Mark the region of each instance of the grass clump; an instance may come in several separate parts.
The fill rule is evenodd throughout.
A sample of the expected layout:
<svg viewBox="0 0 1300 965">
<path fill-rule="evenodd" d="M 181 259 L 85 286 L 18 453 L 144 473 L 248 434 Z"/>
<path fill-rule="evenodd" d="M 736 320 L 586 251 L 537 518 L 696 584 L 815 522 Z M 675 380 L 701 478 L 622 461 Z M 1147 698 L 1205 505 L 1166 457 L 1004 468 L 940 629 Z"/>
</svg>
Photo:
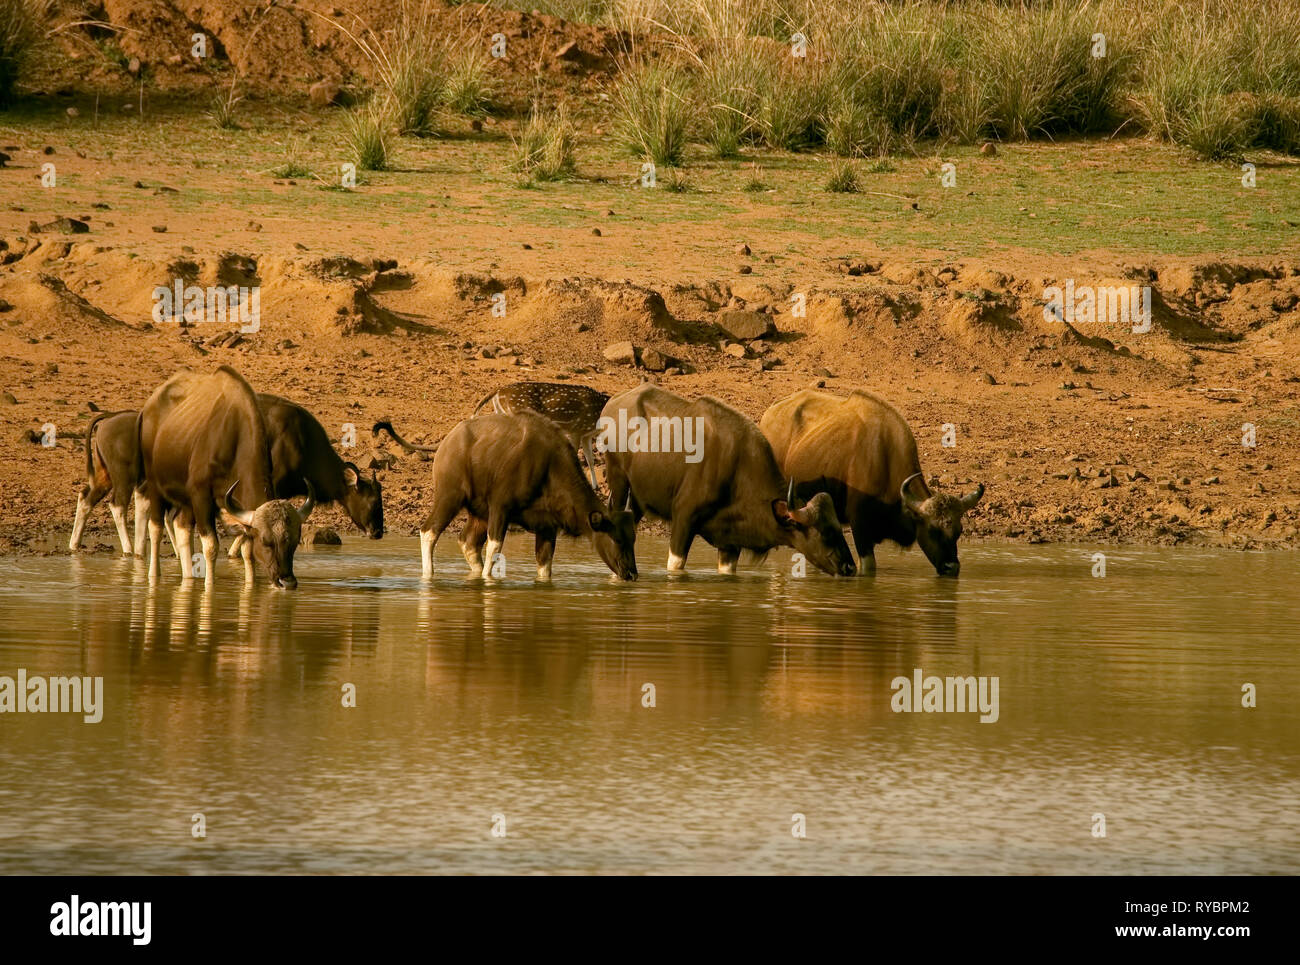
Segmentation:
<svg viewBox="0 0 1300 965">
<path fill-rule="evenodd" d="M 0 107 L 7 106 L 12 100 L 18 83 L 33 61 L 41 46 L 46 40 L 52 0 L 0 0 Z"/>
<path fill-rule="evenodd" d="M 832 193 L 857 193 L 861 188 L 856 167 L 851 160 L 840 159 L 833 162 L 829 175 L 825 184 L 825 189 Z"/>
<path fill-rule="evenodd" d="M 823 142 L 821 119 L 825 113 L 828 88 L 821 77 L 818 68 L 804 58 L 784 56 L 769 64 L 769 70 L 764 76 L 757 95 L 757 127 L 765 144 L 775 149 L 798 150 Z"/>
<path fill-rule="evenodd" d="M 744 144 L 753 136 L 758 100 L 754 82 L 764 68 L 754 45 L 733 38 L 716 47 L 707 58 L 699 58 L 699 107 L 702 118 L 700 136 L 718 158 L 726 159 L 738 157 Z"/>
<path fill-rule="evenodd" d="M 494 89 L 490 73 L 491 59 L 480 46 L 466 45 L 449 52 L 450 56 L 442 86 L 441 105 L 447 110 L 457 114 L 474 117 L 489 114 L 493 105 Z"/>
<path fill-rule="evenodd" d="M 615 86 L 612 96 L 615 114 L 614 131 L 620 143 L 631 154 L 648 159 L 658 166 L 678 166 L 684 158 L 694 98 L 691 79 L 686 70 L 676 64 L 626 64 Z"/>
<path fill-rule="evenodd" d="M 576 170 L 575 154 L 577 141 L 576 128 L 569 119 L 566 108 L 562 105 L 552 112 L 544 113 L 534 107 L 518 135 L 512 138 L 512 157 L 510 169 L 520 175 L 521 185 L 531 186 L 532 183 L 554 181 L 573 176 Z"/>
<path fill-rule="evenodd" d="M 687 175 L 678 168 L 674 167 L 669 169 L 667 176 L 661 182 L 663 188 L 670 192 L 679 194 L 693 192 L 696 188 Z"/>
<path fill-rule="evenodd" d="M 492 105 L 491 60 L 479 44 L 474 23 L 465 24 L 458 35 L 449 35 L 436 14 L 442 9 L 425 0 L 404 0 L 394 30 L 380 34 L 368 26 L 354 32 L 333 20 L 325 19 L 348 36 L 371 63 L 378 82 L 384 112 L 398 135 L 424 137 L 437 134 L 439 114 L 456 113 L 474 116 L 487 113 Z"/>
<path fill-rule="evenodd" d="M 372 102 L 349 110 L 344 115 L 344 136 L 349 154 L 359 170 L 380 171 L 386 170 L 389 165 L 389 154 L 387 136 L 388 114 Z"/>
</svg>

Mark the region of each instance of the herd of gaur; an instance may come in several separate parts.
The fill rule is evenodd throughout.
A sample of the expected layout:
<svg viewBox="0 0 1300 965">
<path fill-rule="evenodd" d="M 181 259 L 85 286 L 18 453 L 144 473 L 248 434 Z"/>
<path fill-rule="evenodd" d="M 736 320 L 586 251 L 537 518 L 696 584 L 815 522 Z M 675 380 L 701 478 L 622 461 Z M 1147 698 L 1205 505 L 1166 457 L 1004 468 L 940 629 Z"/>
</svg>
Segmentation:
<svg viewBox="0 0 1300 965">
<path fill-rule="evenodd" d="M 899 412 L 872 393 L 858 390 L 845 397 L 804 389 L 769 407 L 758 424 L 713 398 L 687 399 L 647 382 L 614 396 L 569 383 L 520 382 L 500 388 L 435 446 L 411 445 L 386 419 L 372 426 L 374 436 L 386 431 L 404 450 L 433 452 L 433 504 L 420 526 L 422 575 L 432 577 L 434 549 L 442 533 L 463 509 L 468 517 L 458 542 L 473 576 L 490 569 L 511 525 L 535 534 L 538 579 L 549 580 L 557 535 L 588 537 L 602 561 L 621 580 L 637 579 L 634 545 L 637 525 L 645 515 L 663 519 L 671 528 L 667 569 L 682 570 L 696 535 L 717 549 L 719 573 L 734 573 L 742 550 L 761 556 L 787 546 L 828 575 L 847 576 L 874 570 L 874 546 L 887 539 L 906 547 L 917 542 L 940 575 L 957 575 L 962 516 L 983 497 L 983 485 L 962 497 L 933 492 L 923 479 L 914 435 Z M 275 588 L 296 588 L 293 563 L 303 523 L 317 504 L 337 503 L 368 536 L 378 540 L 385 533 L 381 483 L 338 455 L 322 425 L 303 407 L 274 395 L 256 393 L 239 373 L 224 365 L 210 374 L 179 372 L 156 389 L 141 409 L 96 414 L 85 435 L 86 479 L 80 491 L 69 549 L 79 549 L 89 512 L 107 496 L 124 555 L 147 555 L 149 583 L 159 581 L 161 536 L 168 533 L 185 579 L 214 580 L 219 542 L 217 523 L 222 512 L 237 531 L 229 556 L 241 556 L 248 585 L 259 563 Z M 690 421 L 699 428 L 699 456 L 599 444 L 599 426 L 630 418 Z M 597 490 L 595 451 L 603 451 L 606 495 Z M 134 541 L 127 539 L 127 508 L 135 512 Z M 861 562 L 856 564 L 843 532 L 850 530 Z M 191 553 L 196 532 L 202 554 Z"/>
</svg>

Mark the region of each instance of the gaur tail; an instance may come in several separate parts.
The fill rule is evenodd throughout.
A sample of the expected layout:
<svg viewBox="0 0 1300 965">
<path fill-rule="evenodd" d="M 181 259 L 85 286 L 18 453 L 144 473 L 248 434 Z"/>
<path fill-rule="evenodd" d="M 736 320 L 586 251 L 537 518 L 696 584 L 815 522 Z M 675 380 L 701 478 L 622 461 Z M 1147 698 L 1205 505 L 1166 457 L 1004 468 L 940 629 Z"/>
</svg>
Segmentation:
<svg viewBox="0 0 1300 965">
<path fill-rule="evenodd" d="M 142 487 L 145 479 L 143 456 L 143 448 L 141 444 L 142 422 L 145 408 L 141 408 L 137 414 L 135 422 L 135 436 L 136 440 L 135 451 L 135 477 L 137 481 L 137 487 Z"/>
<path fill-rule="evenodd" d="M 398 434 L 388 420 L 383 420 L 375 423 L 372 429 L 372 436 L 378 436 L 380 430 L 386 431 L 391 437 L 396 442 L 404 449 L 409 452 L 426 452 L 435 453 L 440 443 L 436 443 L 432 446 L 415 445 L 408 442 Z"/>
</svg>

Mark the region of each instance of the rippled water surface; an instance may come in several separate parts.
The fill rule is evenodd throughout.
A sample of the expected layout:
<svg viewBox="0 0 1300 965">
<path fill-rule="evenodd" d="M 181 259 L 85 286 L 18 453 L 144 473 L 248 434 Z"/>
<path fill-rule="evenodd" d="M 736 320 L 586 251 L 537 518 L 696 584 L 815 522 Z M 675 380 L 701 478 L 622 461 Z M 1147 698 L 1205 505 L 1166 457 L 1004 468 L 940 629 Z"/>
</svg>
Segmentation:
<svg viewBox="0 0 1300 965">
<path fill-rule="evenodd" d="M 0 713 L 0 872 L 481 872 L 1300 873 L 1299 557 L 1214 551 L 1107 549 L 1107 576 L 1094 579 L 1089 547 L 965 546 L 960 580 L 937 579 L 920 553 L 881 552 L 875 578 L 792 578 L 788 553 L 729 578 L 714 574 L 710 548 L 697 541 L 687 577 L 666 575 L 664 543 L 639 540 L 640 582 L 614 585 L 587 545 L 562 541 L 550 586 L 533 583 L 530 539 L 510 537 L 505 581 L 467 581 L 453 539 L 443 540 L 438 577 L 420 584 L 417 540 L 395 538 L 299 553 L 297 593 L 242 589 L 239 569 L 222 561 L 215 592 L 183 588 L 169 566 L 166 583 L 151 593 L 137 564 L 106 558 L 9 558 L 0 588 L 0 676 L 83 674 L 104 677 L 103 722 L 68 714 Z M 892 680 L 922 674 L 998 678 L 997 722 L 969 713 L 894 713 Z M 1244 683 L 1256 685 L 1258 707 L 1242 708 Z M 344 684 L 355 685 L 356 708 L 343 707 Z M 791 835 L 794 814 L 804 815 L 806 838 Z M 1105 815 L 1106 837 L 1094 838 L 1095 815 Z M 653 683 L 655 707 L 643 707 L 644 685 Z M 201 812 L 207 837 L 190 833 Z"/>
</svg>

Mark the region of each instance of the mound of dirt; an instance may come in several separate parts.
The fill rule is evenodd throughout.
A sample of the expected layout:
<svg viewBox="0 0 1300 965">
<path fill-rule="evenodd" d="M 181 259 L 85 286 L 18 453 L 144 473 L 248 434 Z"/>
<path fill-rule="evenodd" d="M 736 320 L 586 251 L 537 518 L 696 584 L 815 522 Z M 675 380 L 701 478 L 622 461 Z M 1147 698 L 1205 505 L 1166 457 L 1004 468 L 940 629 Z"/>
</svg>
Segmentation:
<svg viewBox="0 0 1300 965">
<path fill-rule="evenodd" d="M 46 86 L 50 89 L 134 89 L 143 78 L 149 88 L 172 92 L 228 90 L 234 83 L 239 96 L 307 97 L 312 85 L 322 82 L 339 90 L 358 79 L 368 85 L 376 81 L 375 65 L 362 49 L 358 39 L 375 48 L 390 48 L 401 23 L 402 0 L 363 0 L 347 4 L 318 0 L 254 5 L 234 0 L 92 0 L 89 6 L 79 0 L 60 0 L 56 7 L 57 42 L 63 57 L 56 60 Z M 504 37 L 503 55 L 488 58 L 499 98 L 512 109 L 524 108 L 535 84 L 582 90 L 600 84 L 612 71 L 616 57 L 631 46 L 627 34 L 605 27 L 573 24 L 556 17 L 478 4 L 433 2 L 428 5 L 431 34 L 490 51 L 497 35 Z"/>
</svg>

